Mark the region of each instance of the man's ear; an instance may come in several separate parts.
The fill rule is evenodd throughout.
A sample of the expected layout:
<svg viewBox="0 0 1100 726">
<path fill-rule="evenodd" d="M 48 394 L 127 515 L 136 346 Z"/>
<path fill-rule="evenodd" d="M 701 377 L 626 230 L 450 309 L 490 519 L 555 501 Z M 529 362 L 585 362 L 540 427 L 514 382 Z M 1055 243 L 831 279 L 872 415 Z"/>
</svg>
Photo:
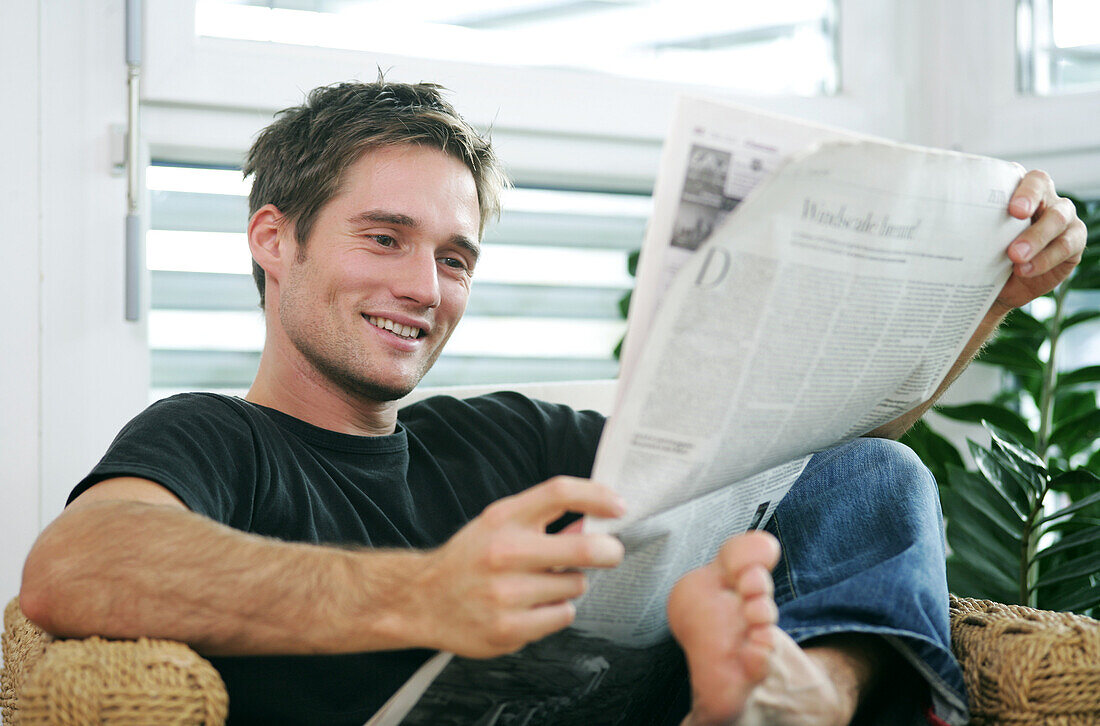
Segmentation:
<svg viewBox="0 0 1100 726">
<path fill-rule="evenodd" d="M 280 280 L 285 266 L 294 255 L 284 217 L 278 208 L 271 204 L 266 204 L 254 213 L 249 222 L 247 233 L 250 251 L 253 259 L 265 272 L 268 280 Z"/>
</svg>

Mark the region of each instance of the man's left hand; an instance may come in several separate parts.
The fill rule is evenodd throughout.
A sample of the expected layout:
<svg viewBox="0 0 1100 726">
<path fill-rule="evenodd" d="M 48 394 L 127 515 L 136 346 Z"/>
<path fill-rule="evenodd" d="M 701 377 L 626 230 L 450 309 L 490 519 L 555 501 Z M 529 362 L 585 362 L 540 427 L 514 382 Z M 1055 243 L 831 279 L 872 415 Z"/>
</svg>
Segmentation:
<svg viewBox="0 0 1100 726">
<path fill-rule="evenodd" d="M 1009 245 L 1007 253 L 1014 266 L 1013 272 L 994 304 L 994 310 L 1002 314 L 1021 306 L 1052 290 L 1067 278 L 1081 259 L 1086 242 L 1087 232 L 1085 225 L 1077 216 L 1074 205 L 1069 199 L 1058 196 L 1051 178 L 1043 171 L 1030 171 L 1023 178 L 1014 193 L 1009 205 L 1008 213 L 1019 219 L 1031 219 L 1032 224 Z"/>
</svg>

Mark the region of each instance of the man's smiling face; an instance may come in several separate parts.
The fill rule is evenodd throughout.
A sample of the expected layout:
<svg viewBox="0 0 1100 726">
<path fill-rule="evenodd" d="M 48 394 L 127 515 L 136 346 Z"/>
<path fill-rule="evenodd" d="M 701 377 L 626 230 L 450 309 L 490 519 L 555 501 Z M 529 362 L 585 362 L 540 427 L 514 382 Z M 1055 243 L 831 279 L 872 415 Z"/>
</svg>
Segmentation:
<svg viewBox="0 0 1100 726">
<path fill-rule="evenodd" d="M 480 219 L 477 192 L 471 171 L 460 161 L 440 150 L 416 144 L 369 150 L 346 171 L 340 191 L 320 212 L 301 254 L 289 253 L 278 288 L 278 320 L 292 349 L 285 351 L 305 375 L 319 375 L 351 395 L 379 401 L 392 400 L 410 392 L 433 364 L 465 310 L 477 256 Z"/>
</svg>

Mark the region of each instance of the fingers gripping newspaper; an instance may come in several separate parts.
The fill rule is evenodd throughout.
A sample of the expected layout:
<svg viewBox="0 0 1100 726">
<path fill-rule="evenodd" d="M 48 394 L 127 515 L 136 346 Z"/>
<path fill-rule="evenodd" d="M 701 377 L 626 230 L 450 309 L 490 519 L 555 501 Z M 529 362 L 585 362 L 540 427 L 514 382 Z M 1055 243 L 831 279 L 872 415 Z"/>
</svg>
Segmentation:
<svg viewBox="0 0 1100 726">
<path fill-rule="evenodd" d="M 616 487 L 629 503 L 624 519 L 587 521 L 585 529 L 617 533 L 627 547 L 624 562 L 614 570 L 589 573 L 589 592 L 578 602 L 575 626 L 506 657 L 479 662 L 441 654 L 427 664 L 370 723 L 629 723 L 669 702 L 670 681 L 684 676 L 664 616 L 668 594 L 678 577 L 711 559 L 728 536 L 764 525 L 813 454 L 876 429 L 926 401 L 940 384 L 1012 271 L 1004 248 L 1027 224 L 1007 215 L 1007 203 L 1023 172 L 1018 165 L 992 159 L 900 145 L 704 100 L 683 100 L 665 147 L 630 315 L 615 409 L 601 439 L 592 478 Z"/>
</svg>

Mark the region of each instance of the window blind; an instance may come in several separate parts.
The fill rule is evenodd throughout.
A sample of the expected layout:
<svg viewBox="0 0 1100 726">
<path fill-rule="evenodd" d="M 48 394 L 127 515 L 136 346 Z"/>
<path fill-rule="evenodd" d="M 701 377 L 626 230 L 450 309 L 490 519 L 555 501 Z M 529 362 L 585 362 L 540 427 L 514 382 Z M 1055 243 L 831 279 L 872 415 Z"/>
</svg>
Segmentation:
<svg viewBox="0 0 1100 726">
<path fill-rule="evenodd" d="M 641 244 L 650 208 L 649 196 L 584 189 L 547 189 L 520 186 L 507 193 L 501 220 L 487 229 L 467 311 L 439 360 L 424 380 L 424 385 L 464 385 L 611 378 L 618 372 L 613 350 L 625 329 L 618 302 L 632 285 L 626 257 Z M 248 220 L 247 186 L 237 169 L 155 161 L 146 172 L 150 195 L 150 228 L 147 234 L 147 262 L 151 275 L 151 310 L 149 319 L 152 401 L 182 390 L 209 390 L 236 393 L 246 390 L 255 374 L 264 337 L 263 319 L 251 273 L 251 261 L 244 231 Z"/>
</svg>

